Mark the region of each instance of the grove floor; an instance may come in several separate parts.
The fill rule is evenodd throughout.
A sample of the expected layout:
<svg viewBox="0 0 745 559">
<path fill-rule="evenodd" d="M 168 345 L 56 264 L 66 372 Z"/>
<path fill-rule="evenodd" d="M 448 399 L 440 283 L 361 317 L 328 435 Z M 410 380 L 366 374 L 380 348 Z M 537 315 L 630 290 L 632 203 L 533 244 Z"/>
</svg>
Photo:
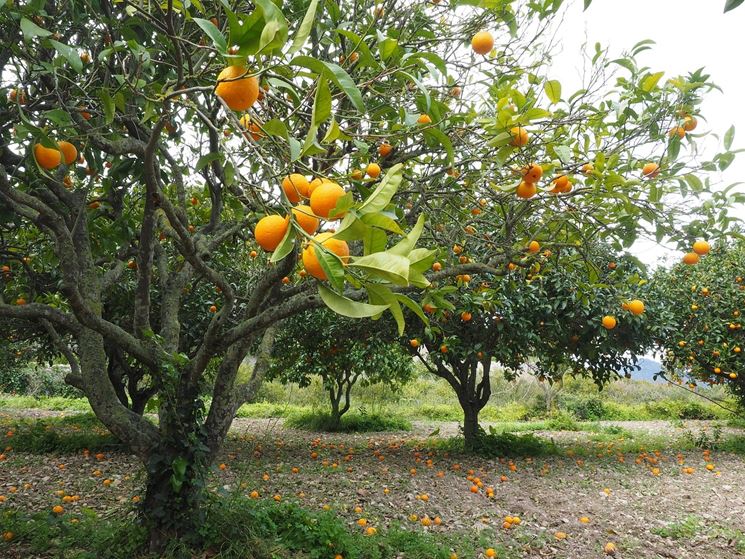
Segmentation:
<svg viewBox="0 0 745 559">
<path fill-rule="evenodd" d="M 286 429 L 280 420 L 237 420 L 210 482 L 214 491 L 241 491 L 248 499 L 255 490 L 261 499 L 295 500 L 310 508 L 334 510 L 354 530 L 364 530 L 359 520 L 380 530 L 397 523 L 417 531 L 454 533 L 483 542 L 483 547 L 501 547 L 500 558 L 601 558 L 605 543 L 615 543 L 620 558 L 745 558 L 745 456 L 714 451 L 707 455 L 701 450 L 678 451 L 685 437 L 706 441 L 716 437 L 714 424 L 703 422 L 624 422 L 619 430 L 603 424 L 591 432 L 538 432 L 538 436 L 554 440 L 562 449 L 557 455 L 504 460 L 455 455 L 437 449 L 439 439 L 456 434 L 456 424 L 416 423 L 412 432 L 369 434 L 322 434 Z M 10 452 L 0 464 L 0 494 L 6 498 L 0 507 L 14 507 L 26 511 L 47 510 L 62 502 L 57 490 L 80 498 L 64 505 L 69 513 L 87 507 L 105 514 L 120 514 L 141 497 L 143 470 L 134 457 L 122 453 L 59 455 L 39 455 Z M 505 529 L 505 516 L 520 516 L 521 523 Z M 424 526 L 421 518 L 440 519 L 441 525 Z M 729 428 L 723 436 L 745 434 Z M 479 478 L 482 486 L 473 492 L 474 478 Z"/>
</svg>

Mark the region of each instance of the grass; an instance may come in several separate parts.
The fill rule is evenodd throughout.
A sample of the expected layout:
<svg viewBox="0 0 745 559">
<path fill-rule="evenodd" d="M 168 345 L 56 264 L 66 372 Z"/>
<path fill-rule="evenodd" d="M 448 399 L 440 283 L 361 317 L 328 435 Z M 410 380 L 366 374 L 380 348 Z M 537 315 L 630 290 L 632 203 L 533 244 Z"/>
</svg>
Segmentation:
<svg viewBox="0 0 745 559">
<path fill-rule="evenodd" d="M 285 425 L 289 427 L 314 431 L 364 432 L 403 431 L 411 430 L 411 423 L 405 419 L 399 417 L 374 413 L 366 413 L 348 412 L 341 417 L 341 426 L 334 426 L 330 415 L 322 412 L 312 411 L 296 413 L 288 416 L 285 421 Z"/>
<path fill-rule="evenodd" d="M 0 422 L 2 429 L 0 436 L 0 449 L 10 445 L 16 451 L 36 454 L 57 453 L 75 453 L 87 449 L 93 451 L 101 451 L 119 448 L 120 444 L 117 440 L 92 413 L 62 417 L 54 417 L 39 419 L 7 420 Z"/>
<path fill-rule="evenodd" d="M 75 411 L 88 412 L 92 410 L 86 398 L 43 397 L 38 397 L 19 395 L 0 394 L 0 408 L 17 409 L 42 409 L 56 411 Z"/>
<path fill-rule="evenodd" d="M 312 512 L 292 503 L 277 504 L 266 501 L 253 501 L 235 493 L 220 497 L 211 497 L 206 509 L 206 521 L 194 538 L 197 542 L 171 541 L 165 553 L 156 556 L 166 559 L 208 556 L 217 559 L 287 559 L 291 558 L 320 559 L 340 554 L 346 559 L 393 559 L 404 555 L 410 559 L 447 559 L 454 548 L 460 556 L 473 557 L 486 543 L 492 533 L 461 533 L 435 534 L 407 530 L 396 524 L 366 536 L 362 530 L 351 530 L 332 512 Z M 65 514 L 58 516 L 48 513 L 29 515 L 11 510 L 3 512 L 0 521 L 4 529 L 13 533 L 11 544 L 0 544 L 0 553 L 9 547 L 45 556 L 112 559 L 155 559 L 155 555 L 145 552 L 146 531 L 127 515 L 100 516 L 92 509 L 83 509 L 82 514 Z"/>
<path fill-rule="evenodd" d="M 660 528 L 654 528 L 650 531 L 655 534 L 665 538 L 678 539 L 690 539 L 697 535 L 697 533 L 702 529 L 702 523 L 701 519 L 695 516 L 689 516 L 681 521 L 672 523 Z"/>
</svg>

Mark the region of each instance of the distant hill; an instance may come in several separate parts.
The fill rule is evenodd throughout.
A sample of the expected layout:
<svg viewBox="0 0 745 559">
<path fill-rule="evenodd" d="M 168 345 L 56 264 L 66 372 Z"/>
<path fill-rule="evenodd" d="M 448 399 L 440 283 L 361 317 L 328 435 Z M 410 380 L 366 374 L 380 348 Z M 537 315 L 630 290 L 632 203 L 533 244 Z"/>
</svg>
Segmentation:
<svg viewBox="0 0 745 559">
<path fill-rule="evenodd" d="M 651 382 L 664 383 L 665 381 L 660 378 L 654 381 L 654 375 L 658 373 L 661 369 L 661 365 L 657 360 L 646 358 L 640 358 L 638 364 L 641 368 L 640 370 L 632 372 L 632 380 L 645 380 Z"/>
</svg>

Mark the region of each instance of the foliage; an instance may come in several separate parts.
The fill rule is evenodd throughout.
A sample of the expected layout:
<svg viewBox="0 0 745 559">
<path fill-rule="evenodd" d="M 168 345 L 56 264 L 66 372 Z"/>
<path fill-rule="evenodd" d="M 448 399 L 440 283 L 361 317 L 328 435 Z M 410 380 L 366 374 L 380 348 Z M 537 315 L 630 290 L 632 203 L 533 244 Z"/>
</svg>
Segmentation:
<svg viewBox="0 0 745 559">
<path fill-rule="evenodd" d="M 669 332 L 658 341 L 664 352 L 664 365 L 672 380 L 686 381 L 693 390 L 698 383 L 727 386 L 738 399 L 741 404 L 745 404 L 745 331 L 742 327 L 743 297 L 745 293 L 745 242 L 740 241 L 732 245 L 719 244 L 695 266 L 678 264 L 669 269 L 659 269 L 654 278 L 654 296 L 664 305 L 663 318 L 670 326 Z"/>
<path fill-rule="evenodd" d="M 411 423 L 405 419 L 387 414 L 383 415 L 376 413 L 358 413 L 352 412 L 344 415 L 341 421 L 336 421 L 332 416 L 328 414 L 311 411 L 290 414 L 285 421 L 285 425 L 289 427 L 319 431 L 364 432 L 407 431 L 411 429 Z"/>
<path fill-rule="evenodd" d="M 66 417 L 26 420 L 21 420 L 3 425 L 5 433 L 0 436 L 0 443 L 1 447 L 11 446 L 15 451 L 32 453 L 36 454 L 57 453 L 61 454 L 82 452 L 85 448 L 91 451 L 99 451 L 122 448 L 120 444 L 93 414 L 81 414 Z"/>
</svg>

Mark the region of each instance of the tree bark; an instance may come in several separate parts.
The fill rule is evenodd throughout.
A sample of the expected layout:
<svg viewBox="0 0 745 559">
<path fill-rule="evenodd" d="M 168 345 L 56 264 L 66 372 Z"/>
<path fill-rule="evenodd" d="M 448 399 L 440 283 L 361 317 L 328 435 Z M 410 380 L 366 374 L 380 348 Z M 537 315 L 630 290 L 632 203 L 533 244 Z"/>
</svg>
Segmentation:
<svg viewBox="0 0 745 559">
<path fill-rule="evenodd" d="M 465 449 L 471 451 L 475 449 L 477 445 L 480 429 L 478 418 L 480 408 L 476 405 L 471 404 L 468 402 L 461 402 L 464 414 L 464 419 L 463 428 Z"/>
</svg>

